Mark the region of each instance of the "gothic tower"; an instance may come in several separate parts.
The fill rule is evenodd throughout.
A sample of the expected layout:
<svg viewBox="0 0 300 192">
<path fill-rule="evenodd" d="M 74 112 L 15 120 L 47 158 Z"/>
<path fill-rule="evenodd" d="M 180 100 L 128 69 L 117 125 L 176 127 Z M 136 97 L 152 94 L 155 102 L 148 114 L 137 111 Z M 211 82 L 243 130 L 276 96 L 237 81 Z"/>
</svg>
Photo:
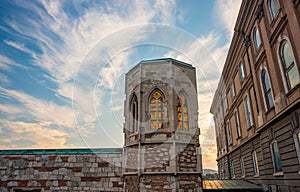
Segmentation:
<svg viewBox="0 0 300 192">
<path fill-rule="evenodd" d="M 200 144 L 199 143 L 198 110 L 196 76 L 196 70 L 192 65 L 169 58 L 161 59 L 142 61 L 126 74 L 125 91 L 126 97 L 124 111 L 125 118 L 124 131 L 124 154 L 123 171 L 124 187 L 125 191 L 202 191 L 201 182 L 201 174 L 202 170 Z"/>
</svg>

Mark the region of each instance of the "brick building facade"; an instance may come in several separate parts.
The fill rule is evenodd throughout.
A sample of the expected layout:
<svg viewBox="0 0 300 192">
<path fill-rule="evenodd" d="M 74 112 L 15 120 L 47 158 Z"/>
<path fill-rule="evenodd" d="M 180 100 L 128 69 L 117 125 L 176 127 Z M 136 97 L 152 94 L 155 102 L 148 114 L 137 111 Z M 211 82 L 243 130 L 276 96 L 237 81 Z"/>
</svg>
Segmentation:
<svg viewBox="0 0 300 192">
<path fill-rule="evenodd" d="M 0 191 L 94 191 L 127 191 L 131 192 L 140 191 L 156 191 L 167 192 L 180 191 L 184 192 L 193 191 L 202 191 L 201 178 L 202 166 L 199 139 L 197 90 L 195 69 L 192 65 L 172 59 L 168 58 L 142 61 L 126 74 L 125 91 L 126 97 L 124 111 L 125 118 L 124 131 L 124 147 L 119 149 L 68 149 L 46 150 L 0 150 Z"/>
<path fill-rule="evenodd" d="M 245 179 L 264 186 L 265 190 L 274 191 L 300 191 L 300 153 L 299 149 L 300 139 L 300 121 L 299 117 L 300 109 L 300 80 L 299 76 L 300 62 L 300 4 L 298 0 L 243 0 L 235 26 L 235 30 L 218 87 L 211 106 L 211 111 L 214 115 L 217 141 L 217 160 L 220 179 Z"/>
</svg>

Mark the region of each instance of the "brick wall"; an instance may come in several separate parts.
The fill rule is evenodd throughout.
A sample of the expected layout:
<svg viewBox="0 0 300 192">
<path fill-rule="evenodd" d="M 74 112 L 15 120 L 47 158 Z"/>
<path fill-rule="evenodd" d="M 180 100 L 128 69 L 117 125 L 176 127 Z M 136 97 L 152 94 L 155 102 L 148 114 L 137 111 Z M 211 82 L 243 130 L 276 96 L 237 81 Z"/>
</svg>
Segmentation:
<svg viewBox="0 0 300 192">
<path fill-rule="evenodd" d="M 122 191 L 123 185 L 121 178 L 122 170 L 121 166 L 122 154 L 68 154 L 26 155 L 8 155 L 0 155 L 0 176 L 1 180 L 0 185 L 0 191 L 18 191 L 18 189 L 28 190 L 29 189 L 41 189 L 41 191 Z"/>
</svg>

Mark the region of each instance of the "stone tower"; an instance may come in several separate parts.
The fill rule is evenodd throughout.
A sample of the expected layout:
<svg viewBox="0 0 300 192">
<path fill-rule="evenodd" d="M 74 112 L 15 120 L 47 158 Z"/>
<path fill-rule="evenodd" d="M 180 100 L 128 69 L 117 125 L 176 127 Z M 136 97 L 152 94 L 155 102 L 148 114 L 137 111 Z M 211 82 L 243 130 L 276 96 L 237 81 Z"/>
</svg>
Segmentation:
<svg viewBox="0 0 300 192">
<path fill-rule="evenodd" d="M 124 187 L 125 191 L 202 191 L 201 182 L 201 174 L 202 170 L 200 146 L 199 143 L 198 110 L 196 76 L 196 70 L 192 65 L 169 58 L 142 61 L 126 74 L 126 80 L 125 91 L 126 97 L 124 111 L 125 118 L 124 131 L 124 153 L 123 171 Z"/>
</svg>

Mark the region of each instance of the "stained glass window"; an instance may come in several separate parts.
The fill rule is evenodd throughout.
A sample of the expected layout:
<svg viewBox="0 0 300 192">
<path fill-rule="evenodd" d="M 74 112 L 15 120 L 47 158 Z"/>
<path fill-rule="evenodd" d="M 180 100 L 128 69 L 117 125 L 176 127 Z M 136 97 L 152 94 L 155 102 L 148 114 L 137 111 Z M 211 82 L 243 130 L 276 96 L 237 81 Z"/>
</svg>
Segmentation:
<svg viewBox="0 0 300 192">
<path fill-rule="evenodd" d="M 187 102 L 185 97 L 184 94 L 180 93 L 178 99 L 177 106 L 177 110 L 178 126 L 178 130 L 184 130 L 188 131 L 189 130 L 188 119 L 188 111 Z"/>
<path fill-rule="evenodd" d="M 163 97 L 162 93 L 158 90 L 157 90 L 155 91 L 154 91 L 151 97 L 150 102 L 150 125 L 151 129 L 159 129 L 163 128 Z"/>
</svg>

